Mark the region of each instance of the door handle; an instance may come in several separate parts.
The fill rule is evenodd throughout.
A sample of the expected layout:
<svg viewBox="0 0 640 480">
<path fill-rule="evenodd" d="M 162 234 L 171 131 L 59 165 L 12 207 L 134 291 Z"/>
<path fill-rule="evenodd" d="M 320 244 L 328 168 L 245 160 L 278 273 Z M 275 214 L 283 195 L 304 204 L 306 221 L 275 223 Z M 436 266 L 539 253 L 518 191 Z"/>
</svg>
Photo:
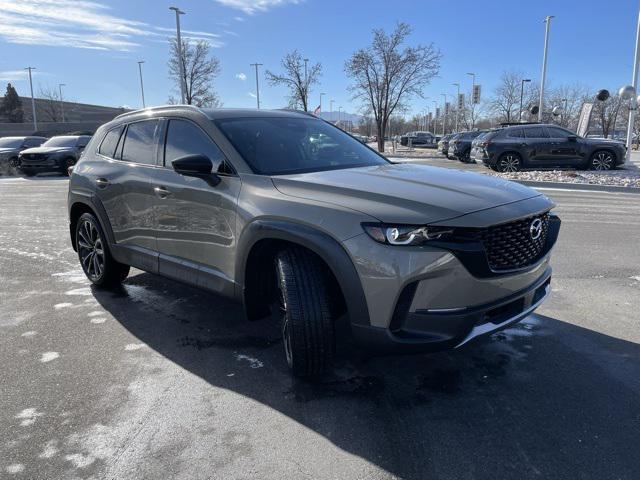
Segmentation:
<svg viewBox="0 0 640 480">
<path fill-rule="evenodd" d="M 110 185 L 110 181 L 104 178 L 99 178 L 95 181 L 98 187 L 99 188 L 103 189 Z"/>
<path fill-rule="evenodd" d="M 153 189 L 156 196 L 163 199 L 168 197 L 168 196 L 172 195 L 172 192 L 162 186 L 158 186 Z"/>
</svg>

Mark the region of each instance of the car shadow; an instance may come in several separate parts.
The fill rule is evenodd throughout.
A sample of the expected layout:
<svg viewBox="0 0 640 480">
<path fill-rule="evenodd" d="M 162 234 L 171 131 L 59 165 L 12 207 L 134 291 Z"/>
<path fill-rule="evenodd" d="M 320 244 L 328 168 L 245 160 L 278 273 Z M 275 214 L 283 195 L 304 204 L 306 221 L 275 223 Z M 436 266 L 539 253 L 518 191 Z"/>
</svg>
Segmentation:
<svg viewBox="0 0 640 480">
<path fill-rule="evenodd" d="M 92 290 L 97 301 L 137 338 L 164 357 L 216 387 L 227 389 L 262 403 L 318 433 L 343 450 L 374 464 L 400 478 L 492 479 L 503 478 L 632 479 L 640 472 L 640 458 L 637 448 L 640 437 L 640 346 L 548 317 L 533 315 L 517 326 L 452 352 L 436 354 L 369 358 L 347 343 L 340 345 L 335 372 L 319 379 L 299 380 L 289 377 L 278 327 L 271 321 L 246 322 L 239 306 L 223 298 L 145 273 L 130 277 L 119 291 Z M 230 371 L 238 372 L 241 359 L 249 362 L 241 374 L 227 376 Z"/>
</svg>

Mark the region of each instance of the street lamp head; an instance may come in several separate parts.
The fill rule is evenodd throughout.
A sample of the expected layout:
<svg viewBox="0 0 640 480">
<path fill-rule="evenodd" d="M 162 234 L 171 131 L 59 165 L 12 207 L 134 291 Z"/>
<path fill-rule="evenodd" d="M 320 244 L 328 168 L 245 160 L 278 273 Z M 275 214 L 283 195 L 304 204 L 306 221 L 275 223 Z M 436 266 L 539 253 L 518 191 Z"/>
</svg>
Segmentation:
<svg viewBox="0 0 640 480">
<path fill-rule="evenodd" d="M 460 84 L 461 83 L 459 83 L 453 82 L 455 83 L 451 83 L 451 85 L 458 86 L 459 88 Z"/>
<path fill-rule="evenodd" d="M 527 83 L 532 81 L 530 80 L 532 79 L 523 79 L 522 81 Z"/>
<path fill-rule="evenodd" d="M 626 85 L 622 87 L 621 87 L 619 91 L 619 96 L 626 100 L 628 100 L 636 96 L 636 92 L 635 88 L 631 85 Z"/>
<path fill-rule="evenodd" d="M 466 74 L 471 76 L 475 76 L 475 73 L 471 72 L 467 72 Z"/>
<path fill-rule="evenodd" d="M 136 63 L 141 64 L 142 64 L 146 62 L 143 60 L 141 60 Z"/>
<path fill-rule="evenodd" d="M 170 7 L 169 8 L 169 9 L 174 11 L 178 14 L 180 15 L 185 14 L 185 12 L 180 10 L 178 7 L 172 7 L 174 6 Z"/>
</svg>

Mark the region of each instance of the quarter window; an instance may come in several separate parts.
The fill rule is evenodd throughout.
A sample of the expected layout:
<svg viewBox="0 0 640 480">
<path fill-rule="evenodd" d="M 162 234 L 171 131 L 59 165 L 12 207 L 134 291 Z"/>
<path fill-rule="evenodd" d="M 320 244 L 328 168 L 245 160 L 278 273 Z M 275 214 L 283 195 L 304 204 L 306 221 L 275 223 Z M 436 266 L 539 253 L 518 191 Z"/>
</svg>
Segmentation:
<svg viewBox="0 0 640 480">
<path fill-rule="evenodd" d="M 98 153 L 111 158 L 114 157 L 114 153 L 124 127 L 120 126 L 115 128 L 108 131 L 103 140 L 98 150 Z"/>
<path fill-rule="evenodd" d="M 522 129 L 521 128 L 517 128 L 515 129 L 509 130 L 507 136 L 511 138 L 522 138 L 524 137 L 524 133 Z"/>
<path fill-rule="evenodd" d="M 159 120 L 146 120 L 144 121 L 136 122 L 129 125 L 125 137 L 122 152 L 122 160 L 125 161 L 149 165 L 155 165 L 157 136 L 158 136 Z"/>
<path fill-rule="evenodd" d="M 548 136 L 545 131 L 542 127 L 531 127 L 525 129 L 525 134 L 527 138 L 548 138 Z"/>
<path fill-rule="evenodd" d="M 164 165 L 168 167 L 172 167 L 172 161 L 184 156 L 193 155 L 204 155 L 210 159 L 213 165 L 213 172 L 218 171 L 224 160 L 223 154 L 214 142 L 200 128 L 188 121 L 173 119 L 169 121 L 165 147 L 165 156 Z"/>
</svg>

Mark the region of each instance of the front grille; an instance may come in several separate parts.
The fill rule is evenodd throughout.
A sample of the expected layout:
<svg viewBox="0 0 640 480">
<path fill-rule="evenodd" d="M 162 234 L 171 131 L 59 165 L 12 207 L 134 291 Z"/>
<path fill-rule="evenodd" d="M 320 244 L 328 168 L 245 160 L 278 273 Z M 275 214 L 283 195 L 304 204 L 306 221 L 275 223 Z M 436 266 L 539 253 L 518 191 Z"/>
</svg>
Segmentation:
<svg viewBox="0 0 640 480">
<path fill-rule="evenodd" d="M 39 154 L 33 153 L 31 154 L 23 154 L 21 157 L 23 160 L 32 161 L 44 160 L 48 158 L 46 154 Z"/>
<path fill-rule="evenodd" d="M 494 226 L 484 229 L 481 235 L 481 240 L 484 246 L 490 268 L 495 271 L 513 270 L 531 265 L 540 259 L 546 242 L 549 223 L 549 213 L 540 214 L 512 222 Z M 538 218 L 541 222 L 541 233 L 536 239 L 532 233 L 532 224 Z"/>
</svg>

